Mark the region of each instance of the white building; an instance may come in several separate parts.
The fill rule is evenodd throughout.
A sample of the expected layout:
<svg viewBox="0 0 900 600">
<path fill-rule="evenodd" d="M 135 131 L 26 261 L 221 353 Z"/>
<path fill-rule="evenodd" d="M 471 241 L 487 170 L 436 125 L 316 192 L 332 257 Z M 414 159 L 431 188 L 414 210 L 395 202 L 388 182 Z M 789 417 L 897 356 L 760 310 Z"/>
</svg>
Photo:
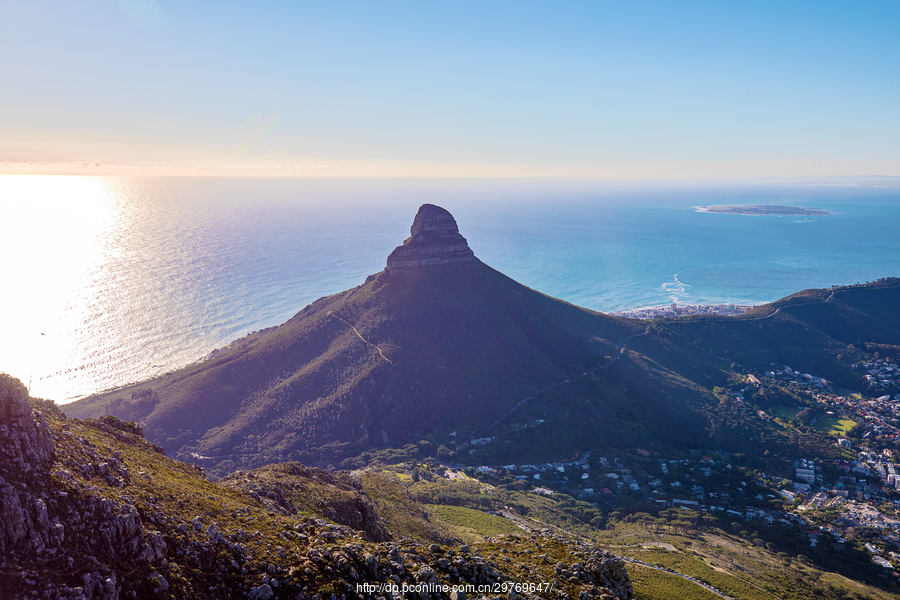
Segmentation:
<svg viewBox="0 0 900 600">
<path fill-rule="evenodd" d="M 815 470 L 812 468 L 796 468 L 796 479 L 806 481 L 811 483 L 815 481 Z"/>
</svg>

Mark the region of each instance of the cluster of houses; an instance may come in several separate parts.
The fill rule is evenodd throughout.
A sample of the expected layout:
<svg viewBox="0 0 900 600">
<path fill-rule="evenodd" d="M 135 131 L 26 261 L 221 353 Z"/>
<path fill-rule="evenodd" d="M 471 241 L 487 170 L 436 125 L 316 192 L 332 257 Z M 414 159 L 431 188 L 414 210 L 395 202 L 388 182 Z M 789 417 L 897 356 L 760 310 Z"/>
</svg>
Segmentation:
<svg viewBox="0 0 900 600">
<path fill-rule="evenodd" d="M 900 489 L 900 476 L 895 465 L 888 460 L 893 454 L 889 451 L 879 455 L 869 452 L 860 452 L 857 460 L 828 460 L 819 462 L 808 459 L 801 459 L 795 462 L 795 481 L 790 481 L 763 475 L 769 484 L 777 484 L 786 486 L 779 492 L 785 499 L 793 502 L 796 497 L 804 501 L 796 507 L 795 516 L 803 521 L 801 527 L 809 536 L 811 546 L 815 547 L 822 534 L 833 535 L 836 549 L 841 549 L 846 541 L 844 537 L 857 528 L 868 528 L 878 532 L 875 542 L 887 547 L 892 547 L 900 541 L 900 521 L 885 514 L 873 505 L 892 504 L 900 509 L 900 501 L 893 499 L 890 491 Z M 900 556 L 883 552 L 870 542 L 865 547 L 873 556 L 873 561 L 888 569 L 894 569 L 891 560 L 900 566 Z M 803 514 L 818 509 L 836 512 L 838 516 L 822 527 L 816 527 Z M 823 477 L 823 467 L 827 467 L 830 473 L 838 473 L 832 482 Z"/>
<path fill-rule="evenodd" d="M 787 365 L 781 370 L 765 372 L 765 376 L 782 381 L 788 381 L 797 388 L 811 392 L 814 400 L 832 410 L 826 413 L 826 417 L 838 413 L 847 418 L 867 426 L 863 438 L 882 436 L 888 439 L 900 439 L 900 430 L 895 424 L 900 418 L 900 394 L 887 394 L 874 398 L 862 398 L 837 394 L 832 389 L 828 381 L 818 376 L 793 370 Z M 889 361 L 879 360 L 874 362 L 851 365 L 855 369 L 867 370 L 866 378 L 873 383 L 869 386 L 887 387 L 900 386 L 900 370 Z M 836 443 L 845 448 L 852 449 L 852 442 L 846 438 L 839 438 Z M 760 385 L 759 380 L 752 375 L 748 377 L 749 384 Z M 763 411 L 758 411 L 761 418 L 766 420 L 771 417 Z"/>
<path fill-rule="evenodd" d="M 890 359 L 882 360 L 880 359 L 872 362 L 859 363 L 851 366 L 854 369 L 865 372 L 864 378 L 868 381 L 870 389 L 889 389 L 900 387 L 900 367 L 892 363 Z"/>
<path fill-rule="evenodd" d="M 803 373 L 794 370 L 788 366 L 784 366 L 783 369 L 775 371 L 766 371 L 765 376 L 778 380 L 794 382 L 808 389 L 824 389 L 829 387 L 829 382 L 823 378 L 807 373 Z"/>
<path fill-rule="evenodd" d="M 878 531 L 871 553 L 874 561 L 890 570 L 900 563 L 885 549 L 900 543 L 900 521 L 881 512 L 875 505 L 893 504 L 900 508 L 900 500 L 895 500 L 894 490 L 900 489 L 900 475 L 890 452 L 876 454 L 862 451 L 855 460 L 821 460 L 802 458 L 793 461 L 793 479 L 762 473 L 749 476 L 739 468 L 733 468 L 727 454 L 709 455 L 698 453 L 687 459 L 652 459 L 645 456 L 593 456 L 589 453 L 570 461 L 478 467 L 479 472 L 500 476 L 507 475 L 530 484 L 530 492 L 552 496 L 560 491 L 585 501 L 617 503 L 617 497 L 625 493 L 640 497 L 661 507 L 673 507 L 709 513 L 730 521 L 753 521 L 776 527 L 789 527 L 799 532 L 815 548 L 828 539 L 828 546 L 841 550 L 856 528 L 869 528 Z M 837 513 L 838 517 L 820 525 L 814 523 L 813 514 L 821 524 L 821 515 Z M 794 506 L 789 508 L 774 502 L 778 497 Z"/>
<path fill-rule="evenodd" d="M 854 452 L 855 458 L 830 460 L 796 459 L 791 473 L 749 475 L 731 464 L 727 454 L 712 455 L 694 454 L 688 459 L 651 459 L 647 454 L 594 456 L 589 453 L 570 461 L 482 467 L 476 470 L 527 482 L 532 492 L 551 495 L 561 492 L 582 500 L 617 505 L 623 496 L 642 499 L 662 507 L 676 507 L 710 513 L 735 521 L 752 521 L 798 529 L 814 548 L 827 538 L 829 546 L 841 550 L 857 528 L 867 528 L 878 533 L 867 547 L 875 562 L 890 570 L 900 565 L 900 554 L 886 551 L 900 545 L 900 521 L 874 507 L 891 505 L 900 512 L 900 468 L 894 462 L 894 453 L 875 440 L 900 438 L 896 424 L 900 415 L 900 394 L 888 394 L 872 399 L 836 394 L 826 379 L 786 367 L 766 372 L 764 377 L 791 384 L 792 388 L 807 391 L 819 404 L 827 407 L 826 417 L 839 414 L 867 426 L 858 450 L 848 438 L 839 438 L 837 444 Z M 864 369 L 873 387 L 888 388 L 900 384 L 900 371 L 889 360 L 858 364 L 857 369 Z M 765 384 L 763 376 L 749 375 L 744 390 L 729 392 L 740 405 L 746 392 Z M 814 524 L 826 515 L 840 515 L 821 525 Z M 473 444 L 490 443 L 492 439 L 473 440 Z M 779 497 L 794 508 L 778 504 Z"/>
<path fill-rule="evenodd" d="M 663 317 L 676 317 L 692 315 L 717 315 L 732 316 L 742 314 L 756 307 L 756 305 L 723 304 L 715 305 L 685 305 L 679 306 L 674 302 L 670 305 L 635 309 L 610 313 L 617 316 L 640 319 L 653 319 Z"/>
</svg>

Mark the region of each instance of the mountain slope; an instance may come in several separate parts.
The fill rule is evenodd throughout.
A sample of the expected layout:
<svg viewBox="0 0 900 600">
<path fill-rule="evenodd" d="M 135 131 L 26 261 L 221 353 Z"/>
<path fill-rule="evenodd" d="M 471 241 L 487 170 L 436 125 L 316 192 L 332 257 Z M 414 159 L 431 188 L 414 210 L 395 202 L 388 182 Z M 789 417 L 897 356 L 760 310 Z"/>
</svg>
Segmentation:
<svg viewBox="0 0 900 600">
<path fill-rule="evenodd" d="M 395 446 L 458 430 L 461 436 L 475 434 L 525 398 L 593 367 L 603 366 L 616 354 L 618 340 L 642 332 L 642 323 L 595 313 L 540 294 L 491 269 L 473 256 L 450 214 L 442 209 L 425 204 L 415 219 L 410 239 L 388 258 L 388 267 L 357 288 L 316 301 L 284 324 L 239 341 L 206 361 L 155 381 L 70 404 L 63 409 L 72 416 L 87 417 L 109 414 L 142 421 L 151 439 L 172 451 L 184 450 L 225 460 L 265 453 L 269 458 L 285 459 L 332 442 Z"/>
<path fill-rule="evenodd" d="M 766 369 L 775 361 L 854 387 L 860 377 L 837 357 L 850 344 L 900 344 L 900 287 L 889 281 L 870 286 L 802 292 L 738 317 L 701 316 L 645 322 L 596 313 L 547 296 L 521 285 L 477 260 L 448 211 L 426 203 L 415 216 L 410 237 L 388 257 L 385 270 L 368 278 L 360 287 L 317 300 L 282 325 L 252 334 L 212 354 L 208 359 L 161 378 L 82 400 L 62 408 L 70 417 L 97 417 L 107 414 L 140 422 L 151 439 L 182 459 L 200 462 L 214 475 L 291 459 L 324 466 L 382 448 L 405 448 L 407 458 L 433 453 L 441 444 L 461 458 L 477 447 L 480 460 L 491 462 L 565 458 L 585 449 L 609 446 L 662 448 L 744 443 L 735 428 L 726 437 L 712 430 L 727 420 L 711 388 L 725 384 L 736 368 Z"/>
</svg>

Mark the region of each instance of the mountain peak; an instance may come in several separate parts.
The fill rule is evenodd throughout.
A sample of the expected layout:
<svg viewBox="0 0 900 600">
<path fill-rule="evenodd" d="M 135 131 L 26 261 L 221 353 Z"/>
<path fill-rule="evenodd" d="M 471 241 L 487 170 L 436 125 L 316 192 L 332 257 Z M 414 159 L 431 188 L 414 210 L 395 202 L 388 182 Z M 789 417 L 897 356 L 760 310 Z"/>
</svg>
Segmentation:
<svg viewBox="0 0 900 600">
<path fill-rule="evenodd" d="M 386 271 L 394 272 L 440 265 L 470 263 L 475 262 L 475 257 L 466 240 L 459 232 L 457 224 L 451 213 L 441 207 L 431 204 L 424 204 L 419 208 L 411 227 L 411 236 L 407 239 L 390 254 L 387 260 Z"/>
</svg>

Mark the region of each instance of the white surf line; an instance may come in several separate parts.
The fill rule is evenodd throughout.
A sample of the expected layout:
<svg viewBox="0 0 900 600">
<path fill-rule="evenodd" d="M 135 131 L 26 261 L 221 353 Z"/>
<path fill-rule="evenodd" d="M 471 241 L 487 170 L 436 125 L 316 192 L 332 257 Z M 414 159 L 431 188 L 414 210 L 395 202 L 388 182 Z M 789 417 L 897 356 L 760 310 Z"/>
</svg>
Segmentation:
<svg viewBox="0 0 900 600">
<path fill-rule="evenodd" d="M 673 302 L 678 302 L 683 295 L 688 295 L 686 288 L 693 287 L 693 286 L 680 281 L 678 277 L 680 275 L 681 271 L 673 275 L 673 281 L 661 284 L 664 293 L 669 294 L 669 299 Z"/>
</svg>

